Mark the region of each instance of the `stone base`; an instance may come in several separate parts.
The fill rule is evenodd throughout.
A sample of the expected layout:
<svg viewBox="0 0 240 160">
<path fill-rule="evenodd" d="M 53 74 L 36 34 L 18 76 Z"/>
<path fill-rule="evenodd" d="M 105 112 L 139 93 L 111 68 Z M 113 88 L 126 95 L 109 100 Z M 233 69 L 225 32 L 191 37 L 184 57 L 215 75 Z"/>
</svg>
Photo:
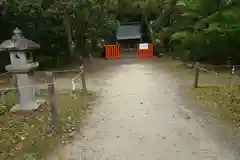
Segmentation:
<svg viewBox="0 0 240 160">
<path fill-rule="evenodd" d="M 10 111 L 12 112 L 21 111 L 29 111 L 36 110 L 42 105 L 46 102 L 44 101 L 46 100 L 40 99 L 38 100 L 37 100 L 33 102 L 31 102 L 25 105 L 24 107 L 20 106 L 20 104 L 18 104 L 14 105 Z"/>
</svg>

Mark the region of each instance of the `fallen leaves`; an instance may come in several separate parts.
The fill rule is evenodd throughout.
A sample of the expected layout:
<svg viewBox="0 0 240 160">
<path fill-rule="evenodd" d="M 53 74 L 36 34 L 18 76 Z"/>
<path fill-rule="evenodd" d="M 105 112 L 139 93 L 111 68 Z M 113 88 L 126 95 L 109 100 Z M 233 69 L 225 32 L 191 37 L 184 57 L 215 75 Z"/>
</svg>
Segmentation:
<svg viewBox="0 0 240 160">
<path fill-rule="evenodd" d="M 38 110 L 29 112 L 20 112 L 12 113 L 8 112 L 9 110 L 4 114 L 0 116 L 0 159 L 27 159 L 25 160 L 41 159 L 45 154 L 54 149 L 56 145 L 62 141 L 65 143 L 70 143 L 75 135 L 82 118 L 85 112 L 83 110 L 87 109 L 86 101 L 90 100 L 91 95 L 84 98 L 83 97 L 82 93 L 76 93 L 76 99 L 72 99 L 70 90 L 63 93 L 58 92 L 56 96 L 57 98 L 57 106 L 59 114 L 59 124 L 61 129 L 56 133 L 52 132 L 51 119 L 49 113 L 49 109 L 47 105 L 40 107 Z M 46 98 L 47 95 L 45 91 L 40 94 L 40 95 Z"/>
<path fill-rule="evenodd" d="M 198 97 L 211 107 L 214 114 L 218 116 L 218 118 L 226 120 L 234 124 L 235 126 L 240 127 L 240 86 L 229 84 L 231 85 L 217 86 L 205 86 L 194 90 L 197 96 Z"/>
</svg>

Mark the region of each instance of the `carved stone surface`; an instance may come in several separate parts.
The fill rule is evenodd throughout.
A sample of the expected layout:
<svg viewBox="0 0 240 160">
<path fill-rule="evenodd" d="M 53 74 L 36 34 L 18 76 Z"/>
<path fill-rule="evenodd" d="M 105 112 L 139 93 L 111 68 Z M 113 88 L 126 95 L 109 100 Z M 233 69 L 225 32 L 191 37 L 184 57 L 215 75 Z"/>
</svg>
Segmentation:
<svg viewBox="0 0 240 160">
<path fill-rule="evenodd" d="M 40 48 L 40 45 L 39 45 L 32 41 L 27 39 L 23 36 L 21 31 L 17 28 L 13 31 L 14 35 L 13 34 L 12 39 L 4 41 L 0 46 L 0 51 L 8 51 L 10 52 L 10 56 L 11 64 L 5 67 L 7 71 L 12 73 L 16 75 L 17 79 L 17 85 L 20 97 L 19 102 L 19 104 L 15 105 L 12 109 L 12 111 L 21 110 L 33 110 L 38 108 L 42 101 L 38 102 L 35 97 L 35 89 L 29 78 L 29 74 L 28 76 L 29 71 L 38 67 L 38 62 L 32 62 L 32 56 L 30 61 L 27 57 L 27 52 L 31 51 L 32 50 Z"/>
<path fill-rule="evenodd" d="M 22 34 L 21 29 L 20 31 L 17 27 L 13 32 L 14 34 L 11 39 L 5 41 L 0 44 L 0 50 L 18 51 L 22 51 L 38 49 L 40 48 L 40 45 L 39 45 L 31 40 L 26 39 Z"/>
</svg>

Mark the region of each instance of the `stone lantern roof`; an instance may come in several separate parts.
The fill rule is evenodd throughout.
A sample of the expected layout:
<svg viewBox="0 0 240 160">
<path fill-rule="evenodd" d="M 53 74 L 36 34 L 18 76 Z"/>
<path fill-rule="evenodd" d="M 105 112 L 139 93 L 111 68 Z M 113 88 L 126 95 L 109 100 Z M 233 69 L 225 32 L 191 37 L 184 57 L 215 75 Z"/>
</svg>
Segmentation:
<svg viewBox="0 0 240 160">
<path fill-rule="evenodd" d="M 0 44 L 0 51 L 26 51 L 38 49 L 40 48 L 40 45 L 39 45 L 31 40 L 26 39 L 22 34 L 22 31 L 17 28 L 13 31 L 14 35 L 13 34 L 12 39 L 4 41 L 4 42 Z"/>
</svg>

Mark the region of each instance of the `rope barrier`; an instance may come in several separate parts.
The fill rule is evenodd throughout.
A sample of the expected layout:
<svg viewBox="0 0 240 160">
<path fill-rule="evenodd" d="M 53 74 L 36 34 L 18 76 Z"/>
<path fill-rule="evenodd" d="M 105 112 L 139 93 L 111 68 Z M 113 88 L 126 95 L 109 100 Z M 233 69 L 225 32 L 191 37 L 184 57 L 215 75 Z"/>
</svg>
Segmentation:
<svg viewBox="0 0 240 160">
<path fill-rule="evenodd" d="M 225 68 L 234 67 L 240 67 L 240 65 L 239 64 L 235 65 L 207 65 L 201 64 L 202 67 L 206 67 L 217 68 L 222 68 L 227 67 Z"/>
<path fill-rule="evenodd" d="M 236 76 L 235 67 L 233 67 L 231 71 L 232 75 L 229 75 L 223 74 L 220 72 L 214 71 L 216 70 L 211 70 L 207 69 L 201 65 L 200 65 L 198 61 L 195 66 L 195 72 L 196 70 L 195 74 L 194 83 L 194 88 L 198 88 L 199 80 L 199 73 L 200 71 L 204 71 L 210 73 L 212 73 L 216 76 L 212 79 L 213 84 L 216 85 L 217 77 L 224 77 L 229 79 L 227 79 L 221 78 L 219 82 L 221 85 L 221 83 L 225 83 L 227 80 L 227 83 L 233 85 L 231 84 L 236 84 L 240 83 L 239 80 L 240 77 L 237 74 Z M 203 79 L 206 84 L 205 80 L 207 80 L 207 83 L 209 83 L 209 78 L 205 78 Z"/>
<path fill-rule="evenodd" d="M 201 66 L 197 65 L 196 67 L 197 67 L 201 70 L 205 71 L 206 72 L 213 73 L 217 76 L 215 77 L 219 76 L 231 78 L 235 78 L 239 79 L 240 77 L 236 75 L 233 76 L 229 75 L 224 75 L 219 73 L 215 71 L 209 70 L 203 67 L 202 68 L 202 64 Z"/>
<path fill-rule="evenodd" d="M 201 70 L 202 70 L 206 72 L 217 73 L 217 72 L 209 70 L 205 68 L 198 65 L 195 67 L 197 67 Z"/>
<path fill-rule="evenodd" d="M 74 80 L 81 76 L 83 73 L 83 66 L 81 66 L 80 69 L 80 73 L 75 76 L 72 80 Z"/>
<path fill-rule="evenodd" d="M 10 73 L 9 72 L 5 72 L 5 73 L 0 74 L 1 77 L 6 75 Z"/>
<path fill-rule="evenodd" d="M 77 69 L 73 69 L 59 70 L 53 70 L 35 71 L 38 72 L 46 72 L 59 73 L 74 72 L 81 72 L 78 74 L 73 78 L 72 79 L 72 83 L 73 89 L 74 91 L 76 87 L 75 86 L 75 80 L 81 76 L 82 76 L 83 72 L 84 72 L 83 69 L 85 67 L 81 66 Z M 40 83 L 42 84 L 38 84 L 26 86 L 8 87 L 4 88 L 0 88 L 0 91 L 15 90 L 21 89 L 24 88 L 35 88 L 39 87 L 43 85 L 48 85 L 53 84 L 55 83 Z M 5 72 L 5 73 L 0 74 L 0 76 L 4 76 L 8 74 L 9 74 L 9 72 Z"/>
<path fill-rule="evenodd" d="M 26 88 L 35 88 L 45 85 L 56 84 L 54 83 L 42 83 L 40 84 L 31 85 L 27 86 L 24 86 L 12 87 L 0 88 L 0 91 L 15 90 Z"/>
<path fill-rule="evenodd" d="M 81 72 L 73 78 L 72 79 L 72 90 L 76 90 L 76 85 L 75 80 L 81 76 L 82 76 L 83 72 L 84 72 L 83 69 L 85 67 L 81 66 L 80 67 Z"/>
<path fill-rule="evenodd" d="M 38 70 L 35 72 L 46 72 L 59 73 L 72 72 L 78 72 L 82 70 L 80 69 L 67 69 L 65 70 Z"/>
<path fill-rule="evenodd" d="M 34 72 L 47 72 L 58 73 L 73 72 L 78 72 L 82 70 L 83 68 L 83 66 L 79 67 L 81 68 L 70 69 L 58 70 L 51 70 L 51 68 L 46 68 L 42 70 L 37 70 Z M 11 73 L 7 72 L 6 72 L 1 74 L 0 75 L 0 76 L 4 76 Z"/>
</svg>

